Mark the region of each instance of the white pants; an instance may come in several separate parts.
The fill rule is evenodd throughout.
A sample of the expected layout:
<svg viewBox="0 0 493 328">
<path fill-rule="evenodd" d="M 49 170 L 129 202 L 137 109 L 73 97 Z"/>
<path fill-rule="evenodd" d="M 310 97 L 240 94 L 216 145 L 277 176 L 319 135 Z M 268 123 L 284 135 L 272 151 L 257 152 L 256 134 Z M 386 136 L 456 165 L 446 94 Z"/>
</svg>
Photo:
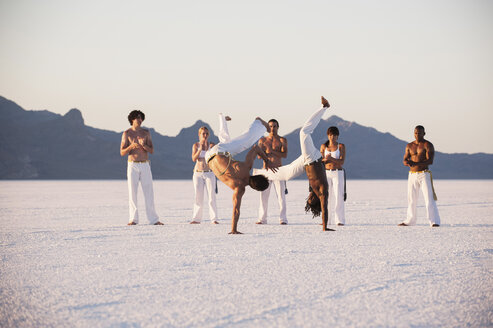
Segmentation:
<svg viewBox="0 0 493 328">
<path fill-rule="evenodd" d="M 208 197 L 209 212 L 209 216 L 211 221 L 217 221 L 217 211 L 215 190 L 216 186 L 216 178 L 213 172 L 194 172 L 193 177 L 193 182 L 195 194 L 195 198 L 193 208 L 193 212 L 192 221 L 200 222 L 202 218 L 203 211 L 203 207 L 204 189 L 207 189 Z"/>
<path fill-rule="evenodd" d="M 429 172 L 417 173 L 411 173 L 410 171 L 408 179 L 408 201 L 407 218 L 404 222 L 405 224 L 412 225 L 416 224 L 417 218 L 417 213 L 416 209 L 419 196 L 419 190 L 421 189 L 423 193 L 428 218 L 430 225 L 436 224 L 440 225 L 440 219 L 437 206 L 433 196 L 432 184 L 430 174 Z"/>
<path fill-rule="evenodd" d="M 205 156 L 207 163 L 211 157 L 219 152 L 229 152 L 233 156 L 244 151 L 249 148 L 253 145 L 265 134 L 266 130 L 265 126 L 258 120 L 254 120 L 254 121 L 250 126 L 248 130 L 241 135 L 233 139 L 230 138 L 229 133 L 227 127 L 227 123 L 222 113 L 219 115 L 220 121 L 220 130 L 218 135 L 220 142 L 209 150 L 207 152 Z"/>
<path fill-rule="evenodd" d="M 273 172 L 265 169 L 253 169 L 253 175 L 261 174 L 265 176 L 270 180 L 275 181 L 284 180 L 286 181 L 294 178 L 300 175 L 304 172 L 304 166 L 309 164 L 319 159 L 321 156 L 320 152 L 314 145 L 311 135 L 319 123 L 327 108 L 328 107 L 322 107 L 311 115 L 300 130 L 300 140 L 301 156 L 289 164 L 279 167 L 277 172 Z"/>
<path fill-rule="evenodd" d="M 326 170 L 326 174 L 328 183 L 329 197 L 329 204 L 334 204 L 335 224 L 345 224 L 345 215 L 344 192 L 344 171 L 341 170 L 335 171 Z M 331 211 L 329 208 L 329 213 L 328 222 L 331 222 Z M 331 200 L 334 199 L 334 201 Z"/>
<path fill-rule="evenodd" d="M 150 224 L 154 224 L 160 220 L 155 210 L 151 168 L 148 162 L 142 163 L 128 162 L 127 171 L 129 198 L 129 222 L 139 223 L 139 217 L 137 207 L 137 196 L 139 181 L 140 181 L 144 195 L 147 218 Z"/>
<path fill-rule="evenodd" d="M 270 181 L 268 188 L 260 193 L 260 200 L 259 215 L 258 222 L 266 224 L 267 222 L 268 202 L 272 185 L 274 185 L 276 194 L 277 195 L 280 211 L 280 223 L 288 223 L 286 212 L 286 199 L 285 195 L 286 183 L 285 181 Z"/>
</svg>

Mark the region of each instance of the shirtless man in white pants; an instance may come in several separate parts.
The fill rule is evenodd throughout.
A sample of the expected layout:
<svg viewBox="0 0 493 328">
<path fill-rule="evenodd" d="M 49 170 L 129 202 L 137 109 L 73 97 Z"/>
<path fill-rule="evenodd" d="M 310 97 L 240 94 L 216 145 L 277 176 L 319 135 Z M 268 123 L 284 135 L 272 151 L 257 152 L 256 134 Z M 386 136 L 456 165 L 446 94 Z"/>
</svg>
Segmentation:
<svg viewBox="0 0 493 328">
<path fill-rule="evenodd" d="M 131 127 L 123 133 L 121 142 L 120 151 L 121 156 L 128 155 L 127 177 L 128 181 L 129 201 L 129 221 L 128 225 L 135 225 L 139 223 L 139 218 L 137 208 L 137 194 L 139 181 L 141 183 L 145 201 L 147 218 L 150 224 L 157 225 L 164 225 L 159 220 L 158 216 L 155 210 L 153 189 L 152 176 L 148 154 L 152 154 L 154 149 L 151 137 L 149 131 L 141 127 L 142 122 L 145 118 L 145 114 L 138 110 L 134 110 L 127 116 Z"/>
<path fill-rule="evenodd" d="M 282 158 L 287 158 L 287 141 L 285 138 L 278 135 L 279 124 L 277 120 L 272 119 L 268 122 L 269 128 L 269 135 L 260 139 L 258 145 L 266 154 L 268 157 L 270 162 L 277 166 L 282 166 Z M 260 193 L 260 197 L 259 216 L 256 224 L 267 224 L 268 203 L 271 189 L 274 187 L 278 200 L 280 212 L 279 217 L 279 223 L 285 226 L 288 222 L 286 213 L 287 209 L 285 192 L 286 188 L 286 181 L 279 181 L 269 181 L 269 187 Z"/>
<path fill-rule="evenodd" d="M 425 130 L 423 126 L 417 125 L 414 130 L 415 141 L 407 144 L 403 160 L 403 164 L 410 167 L 408 178 L 408 201 L 407 218 L 398 226 L 407 226 L 416 224 L 417 219 L 416 210 L 420 188 L 423 193 L 429 223 L 431 227 L 440 227 L 440 218 L 436 202 L 437 198 L 434 189 L 431 171 L 429 171 L 429 165 L 433 164 L 434 154 L 434 148 L 433 144 L 424 138 L 425 134 Z"/>
</svg>

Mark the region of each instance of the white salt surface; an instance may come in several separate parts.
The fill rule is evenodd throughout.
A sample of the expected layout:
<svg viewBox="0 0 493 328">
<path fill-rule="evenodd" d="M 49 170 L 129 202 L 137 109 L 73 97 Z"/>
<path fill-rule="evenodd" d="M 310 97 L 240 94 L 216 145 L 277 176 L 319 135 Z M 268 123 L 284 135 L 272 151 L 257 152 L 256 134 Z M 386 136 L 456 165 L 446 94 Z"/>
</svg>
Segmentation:
<svg viewBox="0 0 493 328">
<path fill-rule="evenodd" d="M 396 227 L 406 214 L 406 180 L 396 181 L 348 181 L 347 227 L 335 227 L 337 232 L 322 232 L 317 220 L 303 212 L 307 181 L 289 181 L 288 208 L 289 226 L 280 226 L 275 215 L 279 209 L 271 193 L 269 225 L 255 225 L 259 194 L 249 189 L 243 201 L 239 230 L 245 235 L 230 235 L 231 191 L 221 183 L 218 197 L 220 224 L 189 225 L 193 193 L 191 181 L 154 181 L 157 210 L 165 226 L 149 226 L 141 207 L 141 225 L 128 227 L 126 181 L 0 181 L 0 327 L 365 327 L 485 327 L 493 324 L 493 181 L 436 181 L 442 225 L 439 229 L 429 227 L 420 198 L 418 226 Z"/>
</svg>

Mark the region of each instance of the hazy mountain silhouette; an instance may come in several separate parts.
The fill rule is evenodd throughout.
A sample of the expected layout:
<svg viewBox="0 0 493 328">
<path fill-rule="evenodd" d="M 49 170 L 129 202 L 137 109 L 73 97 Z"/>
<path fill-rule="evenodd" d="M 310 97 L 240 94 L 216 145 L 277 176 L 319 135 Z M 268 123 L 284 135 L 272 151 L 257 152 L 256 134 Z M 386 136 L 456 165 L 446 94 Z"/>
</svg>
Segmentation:
<svg viewBox="0 0 493 328">
<path fill-rule="evenodd" d="M 47 111 L 27 111 L 11 101 L 0 96 L 0 112 L 5 125 L 0 131 L 0 179 L 126 179 L 126 157 L 120 157 L 119 150 L 122 133 L 93 128 L 85 125 L 81 112 L 77 109 L 72 109 L 63 116 Z M 326 131 L 329 126 L 334 125 L 338 127 L 341 134 L 339 140 L 347 146 L 346 167 L 348 179 L 406 179 L 408 169 L 402 165 L 402 158 L 406 142 L 398 139 L 388 133 L 382 133 L 372 128 L 362 126 L 356 123 L 346 121 L 335 115 L 321 122 L 313 134 L 314 143 L 318 146 L 327 140 Z M 182 129 L 176 137 L 163 136 L 151 128 L 155 151 L 151 158 L 152 171 L 155 179 L 184 179 L 191 178 L 194 164 L 191 159 L 191 148 L 193 143 L 197 141 L 197 131 L 200 126 L 208 126 L 211 132 L 210 140 L 214 142 L 218 140 L 208 124 L 199 120 L 194 125 Z M 437 152 L 433 167 L 434 177 L 445 179 L 493 179 L 493 154 L 448 154 Z M 284 160 L 285 165 L 300 155 L 299 140 L 299 129 L 285 135 L 288 141 L 288 158 Z M 245 154 L 240 154 L 235 157 L 242 160 Z M 255 167 L 262 166 L 259 159 Z M 301 125 L 305 117 L 299 117 Z"/>
</svg>

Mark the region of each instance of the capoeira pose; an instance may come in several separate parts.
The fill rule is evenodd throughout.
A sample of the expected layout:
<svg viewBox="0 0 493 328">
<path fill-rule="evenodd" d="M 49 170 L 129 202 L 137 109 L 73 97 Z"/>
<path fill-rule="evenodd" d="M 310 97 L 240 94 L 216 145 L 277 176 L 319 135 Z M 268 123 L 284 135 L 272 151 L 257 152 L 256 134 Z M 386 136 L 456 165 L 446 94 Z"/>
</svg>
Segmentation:
<svg viewBox="0 0 493 328">
<path fill-rule="evenodd" d="M 141 128 L 142 121 L 145 119 L 145 114 L 138 110 L 134 110 L 128 116 L 128 121 L 132 127 L 123 133 L 121 142 L 120 151 L 121 156 L 128 155 L 127 177 L 128 181 L 129 201 L 129 221 L 128 225 L 134 225 L 138 224 L 139 219 L 137 207 L 137 194 L 139 182 L 141 183 L 145 201 L 147 218 L 150 223 L 156 225 L 162 225 L 155 210 L 151 168 L 148 159 L 148 153 L 153 153 L 153 145 L 151 136 L 148 130 Z"/>
<path fill-rule="evenodd" d="M 408 202 L 407 217 L 405 221 L 398 225 L 403 226 L 413 225 L 417 222 L 416 208 L 420 189 L 422 190 L 425 202 L 427 213 L 427 217 L 431 226 L 436 227 L 440 227 L 440 218 L 436 202 L 437 198 L 434 190 L 431 171 L 427 167 L 433 163 L 434 153 L 434 147 L 432 143 L 424 139 L 425 133 L 424 127 L 419 125 L 415 127 L 414 133 L 415 141 L 407 144 L 403 160 L 403 164 L 410 167 L 410 171 L 408 177 Z"/>
<path fill-rule="evenodd" d="M 247 185 L 258 191 L 263 191 L 269 186 L 269 182 L 265 176 L 259 175 L 250 176 L 250 173 L 256 156 L 260 156 L 266 163 L 267 168 L 276 172 L 276 166 L 269 162 L 265 153 L 255 144 L 264 134 L 267 131 L 268 125 L 265 121 L 257 117 L 246 132 L 238 137 L 233 139 L 230 138 L 226 121 L 231 119 L 220 114 L 220 122 L 219 143 L 206 152 L 205 156 L 206 162 L 217 178 L 233 190 L 233 204 L 232 227 L 230 234 L 241 234 L 237 229 L 237 225 L 240 214 L 241 200 Z M 234 160 L 233 156 L 253 146 L 247 154 L 244 162 Z"/>
<path fill-rule="evenodd" d="M 314 217 L 322 214 L 323 228 L 324 231 L 335 231 L 332 229 L 327 228 L 328 218 L 328 184 L 324 164 L 320 152 L 314 145 L 311 135 L 314 130 L 320 121 L 325 112 L 330 106 L 326 99 L 322 96 L 322 108 L 313 113 L 300 130 L 300 138 L 301 156 L 291 163 L 287 165 L 279 167 L 277 172 L 270 172 L 264 169 L 254 169 L 253 174 L 263 174 L 270 180 L 289 180 L 301 175 L 305 170 L 307 175 L 311 189 L 307 201 L 305 211 L 311 211 Z"/>
</svg>

